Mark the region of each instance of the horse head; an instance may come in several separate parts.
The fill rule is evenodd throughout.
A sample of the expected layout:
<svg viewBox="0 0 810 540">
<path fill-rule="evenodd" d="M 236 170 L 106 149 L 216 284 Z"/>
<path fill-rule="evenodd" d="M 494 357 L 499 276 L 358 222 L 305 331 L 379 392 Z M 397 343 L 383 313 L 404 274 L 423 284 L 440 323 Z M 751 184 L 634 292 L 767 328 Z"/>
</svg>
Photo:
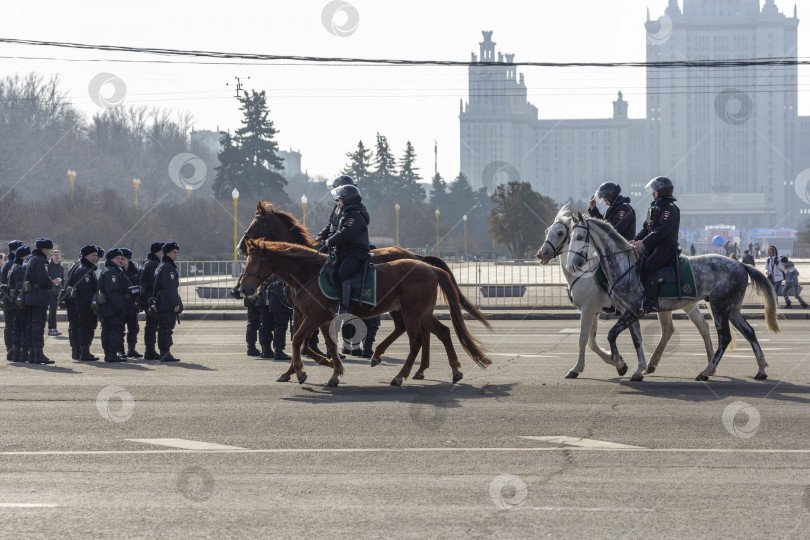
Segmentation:
<svg viewBox="0 0 810 540">
<path fill-rule="evenodd" d="M 573 221 L 573 217 L 567 204 L 561 208 L 552 224 L 546 231 L 546 236 L 543 244 L 536 254 L 536 258 L 540 259 L 541 264 L 547 264 L 552 258 L 560 255 L 565 248 L 570 238 L 570 228 Z"/>
<path fill-rule="evenodd" d="M 271 203 L 259 201 L 253 219 L 237 245 L 237 250 L 244 257 L 248 251 L 246 241 L 262 239 L 300 244 L 310 246 L 307 230 L 289 213 L 276 209 Z"/>
<path fill-rule="evenodd" d="M 244 242 L 247 249 L 247 259 L 244 271 L 240 276 L 238 282 L 238 288 L 242 295 L 246 297 L 253 298 L 257 297 L 260 285 L 269 278 L 272 272 L 270 264 L 262 242 L 248 238 Z"/>
</svg>

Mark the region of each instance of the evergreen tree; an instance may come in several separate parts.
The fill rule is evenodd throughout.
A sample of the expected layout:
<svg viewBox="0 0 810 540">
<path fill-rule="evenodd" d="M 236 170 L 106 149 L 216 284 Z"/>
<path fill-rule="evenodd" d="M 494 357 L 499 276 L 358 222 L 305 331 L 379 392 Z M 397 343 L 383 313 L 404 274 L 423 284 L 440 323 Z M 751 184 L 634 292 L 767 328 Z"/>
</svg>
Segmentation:
<svg viewBox="0 0 810 540">
<path fill-rule="evenodd" d="M 372 153 L 371 150 L 365 148 L 361 139 L 357 146 L 357 150 L 346 154 L 350 161 L 348 165 L 341 171 L 341 173 L 352 177 L 358 185 L 362 189 L 371 174 L 370 170 Z"/>
<path fill-rule="evenodd" d="M 434 207 L 443 207 L 446 201 L 447 195 L 447 184 L 442 177 L 440 173 L 436 172 L 433 177 L 429 194 L 430 194 L 430 204 Z"/>
<path fill-rule="evenodd" d="M 461 219 L 463 215 L 472 215 L 477 209 L 477 198 L 465 174 L 460 172 L 458 176 L 451 183 L 449 187 L 448 204 L 449 217 L 454 220 Z"/>
<path fill-rule="evenodd" d="M 393 191 L 396 198 L 413 201 L 422 201 L 425 197 L 424 187 L 419 184 L 421 177 L 418 173 L 418 168 L 414 166 L 416 158 L 415 150 L 411 142 L 407 141 L 405 152 L 400 161 L 399 183 Z"/>
<path fill-rule="evenodd" d="M 233 137 L 227 132 L 220 132 L 220 137 L 219 141 L 222 148 L 218 155 L 219 165 L 215 168 L 216 172 L 216 176 L 213 183 L 213 190 L 216 197 L 221 198 L 226 198 L 230 196 L 234 185 L 231 179 L 239 178 L 242 174 L 245 167 L 243 155 L 235 144 Z"/>
<path fill-rule="evenodd" d="M 386 137 L 377 133 L 376 148 L 374 159 L 374 170 L 368 180 L 368 186 L 362 188 L 361 193 L 374 204 L 378 204 L 388 197 L 385 196 L 391 193 L 387 191 L 393 188 L 397 182 L 396 164 Z"/>
</svg>

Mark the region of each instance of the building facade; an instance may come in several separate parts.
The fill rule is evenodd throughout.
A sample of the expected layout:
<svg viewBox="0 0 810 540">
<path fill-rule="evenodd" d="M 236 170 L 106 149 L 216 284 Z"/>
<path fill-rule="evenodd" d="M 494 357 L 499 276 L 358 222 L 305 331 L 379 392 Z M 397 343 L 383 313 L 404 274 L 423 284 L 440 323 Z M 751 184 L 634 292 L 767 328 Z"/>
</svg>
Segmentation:
<svg viewBox="0 0 810 540">
<path fill-rule="evenodd" d="M 476 187 L 485 186 L 492 192 L 493 186 L 514 179 L 531 182 L 534 189 L 559 201 L 589 199 L 601 181 L 618 181 L 641 210 L 648 204 L 642 188 L 652 176 L 668 175 L 676 182 L 676 195 L 681 202 L 683 227 L 695 228 L 719 222 L 732 223 L 744 228 L 796 226 L 810 211 L 810 195 L 800 196 L 793 182 L 810 164 L 810 118 L 798 116 L 797 66 L 763 66 L 647 68 L 646 110 L 644 119 L 629 119 L 628 104 L 619 91 L 610 118 L 587 120 L 539 120 L 537 107 L 528 102 L 525 78 L 515 70 L 513 54 L 496 53 L 491 31 L 484 31 L 478 57 L 473 52 L 469 76 L 469 99 L 460 109 L 461 169 Z M 780 13 L 772 0 L 767 0 L 760 10 L 759 0 L 685 0 L 682 11 L 677 0 L 671 0 L 664 14 L 655 21 L 648 16 L 645 27 L 647 37 L 646 54 L 647 62 L 765 58 L 796 59 L 798 18 L 795 9 L 792 18 Z"/>
</svg>

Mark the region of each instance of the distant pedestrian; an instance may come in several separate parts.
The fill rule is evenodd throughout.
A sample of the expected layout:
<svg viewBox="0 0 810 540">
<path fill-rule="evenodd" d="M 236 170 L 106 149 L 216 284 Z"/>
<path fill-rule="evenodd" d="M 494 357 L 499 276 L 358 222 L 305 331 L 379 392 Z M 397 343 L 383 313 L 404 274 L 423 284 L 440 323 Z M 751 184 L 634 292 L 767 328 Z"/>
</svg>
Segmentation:
<svg viewBox="0 0 810 540">
<path fill-rule="evenodd" d="M 64 269 L 61 263 L 61 255 L 59 250 L 54 249 L 51 254 L 51 258 L 47 266 L 48 273 L 54 284 L 49 293 L 48 332 L 48 336 L 57 336 L 62 334 L 57 329 L 56 314 L 58 307 L 58 298 L 64 286 Z"/>
<path fill-rule="evenodd" d="M 744 264 L 748 264 L 752 266 L 755 266 L 755 260 L 754 258 L 749 251 L 750 250 L 746 250 L 745 249 L 744 254 L 742 261 Z"/>
<path fill-rule="evenodd" d="M 772 283 L 776 294 L 779 295 L 784 277 L 780 264 L 781 262 L 778 255 L 778 249 L 772 245 L 767 249 L 768 256 L 766 260 L 766 275 Z"/>
<path fill-rule="evenodd" d="M 690 254 L 691 256 L 695 256 L 696 254 L 696 250 L 695 245 L 696 244 L 692 243 L 690 245 Z"/>
<path fill-rule="evenodd" d="M 760 258 L 761 256 L 761 251 L 760 242 L 757 240 L 754 245 L 754 254 L 755 258 Z"/>
<path fill-rule="evenodd" d="M 739 259 L 740 254 L 740 250 L 737 242 L 735 242 L 732 247 L 732 254 L 734 259 Z"/>
<path fill-rule="evenodd" d="M 750 241 L 749 240 L 748 247 L 748 251 L 753 257 L 754 250 L 753 243 Z"/>
<path fill-rule="evenodd" d="M 791 304 L 789 296 L 794 296 L 799 302 L 802 308 L 807 309 L 808 305 L 800 296 L 801 288 L 798 281 L 799 273 L 793 262 L 788 260 L 788 258 L 783 256 L 780 260 L 781 264 L 780 265 L 784 275 L 784 286 L 782 291 L 786 304 L 786 308 L 791 308 Z"/>
</svg>

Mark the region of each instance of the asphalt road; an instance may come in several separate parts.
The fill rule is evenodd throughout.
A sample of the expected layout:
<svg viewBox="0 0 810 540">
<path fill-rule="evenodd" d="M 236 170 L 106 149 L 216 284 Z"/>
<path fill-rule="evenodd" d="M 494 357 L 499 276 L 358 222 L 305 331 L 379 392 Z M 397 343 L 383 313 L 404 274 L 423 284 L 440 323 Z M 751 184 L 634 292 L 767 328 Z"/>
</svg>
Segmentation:
<svg viewBox="0 0 810 540">
<path fill-rule="evenodd" d="M 810 525 L 810 368 L 806 321 L 784 321 L 782 335 L 767 334 L 762 321 L 753 321 L 771 367 L 768 381 L 755 381 L 756 365 L 749 347 L 738 341 L 738 349 L 728 354 L 709 384 L 693 380 L 707 360 L 689 321 L 676 321 L 677 333 L 658 371 L 633 384 L 630 338 L 620 342 L 631 369 L 625 377 L 587 352 L 586 370 L 578 380 L 563 378 L 576 359 L 575 321 L 495 321 L 496 334 L 487 334 L 478 324 L 469 324 L 488 349 L 494 364 L 484 371 L 463 356 L 465 379 L 453 386 L 443 352 L 434 339 L 432 367 L 424 381 L 408 381 L 401 388 L 387 385 L 398 369 L 407 344 L 395 343 L 381 366 L 349 357 L 343 382 L 338 388 L 325 388 L 331 370 L 305 361 L 309 379 L 303 384 L 274 382 L 287 363 L 245 357 L 243 321 L 187 321 L 178 328 L 174 352 L 184 360 L 179 365 L 78 363 L 69 359 L 66 339 L 47 338 L 46 352 L 58 362 L 50 367 L 3 364 L 0 367 L 0 537 L 696 537 L 805 538 Z M 645 337 L 654 339 L 654 320 L 644 323 Z"/>
</svg>

